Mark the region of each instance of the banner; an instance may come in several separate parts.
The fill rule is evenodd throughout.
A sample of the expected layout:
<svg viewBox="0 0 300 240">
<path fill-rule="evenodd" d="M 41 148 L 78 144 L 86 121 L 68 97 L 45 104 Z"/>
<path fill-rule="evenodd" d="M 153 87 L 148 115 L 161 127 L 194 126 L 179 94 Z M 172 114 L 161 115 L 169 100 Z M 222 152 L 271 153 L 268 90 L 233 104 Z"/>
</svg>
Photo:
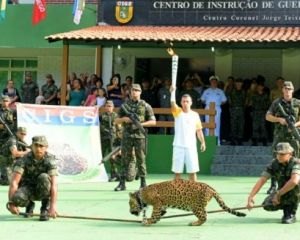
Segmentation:
<svg viewBox="0 0 300 240">
<path fill-rule="evenodd" d="M 83 11 L 85 7 L 85 0 L 74 0 L 73 11 L 74 19 L 73 17 L 73 22 L 78 25 L 79 24 L 80 24 L 81 17 L 83 13 Z"/>
<path fill-rule="evenodd" d="M 99 164 L 102 157 L 99 126 L 99 115 L 97 107 L 77 107 L 45 105 L 29 104 L 16 103 L 18 119 L 17 120 L 18 126 L 27 127 L 26 143 L 31 144 L 31 138 L 36 135 L 45 135 L 48 141 L 49 145 L 48 151 L 56 156 L 59 174 L 59 182 L 107 181 L 108 178 L 104 166 Z"/>
<path fill-rule="evenodd" d="M 0 5 L 1 3 L 0 8 L 0 21 L 4 20 L 5 19 L 6 11 L 7 0 L 0 0 Z"/>
<path fill-rule="evenodd" d="M 34 2 L 32 18 L 32 24 L 37 24 L 44 19 L 45 19 L 46 15 L 46 0 L 35 0 Z"/>
</svg>

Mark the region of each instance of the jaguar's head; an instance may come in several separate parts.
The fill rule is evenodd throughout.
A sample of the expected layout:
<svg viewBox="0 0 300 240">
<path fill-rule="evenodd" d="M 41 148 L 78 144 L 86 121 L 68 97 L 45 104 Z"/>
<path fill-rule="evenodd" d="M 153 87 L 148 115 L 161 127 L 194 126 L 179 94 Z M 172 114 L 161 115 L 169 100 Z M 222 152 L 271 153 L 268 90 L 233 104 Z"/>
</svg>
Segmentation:
<svg viewBox="0 0 300 240">
<path fill-rule="evenodd" d="M 142 210 L 141 206 L 140 206 L 138 198 L 138 194 L 136 193 L 129 193 L 129 199 L 130 213 L 134 215 L 139 216 L 139 215 Z"/>
</svg>

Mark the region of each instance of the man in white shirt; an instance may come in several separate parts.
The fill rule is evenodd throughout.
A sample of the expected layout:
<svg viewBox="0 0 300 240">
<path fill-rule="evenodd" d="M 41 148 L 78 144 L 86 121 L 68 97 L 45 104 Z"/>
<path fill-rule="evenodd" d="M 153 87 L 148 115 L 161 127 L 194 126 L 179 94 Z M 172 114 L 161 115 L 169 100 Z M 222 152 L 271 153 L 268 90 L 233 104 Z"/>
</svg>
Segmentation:
<svg viewBox="0 0 300 240">
<path fill-rule="evenodd" d="M 215 131 L 215 135 L 218 139 L 218 145 L 220 145 L 220 132 L 221 112 L 221 105 L 225 103 L 227 100 L 226 95 L 225 97 L 224 91 L 218 88 L 218 84 L 219 78 L 216 76 L 212 76 L 209 78 L 210 84 L 210 88 L 206 89 L 203 93 L 201 97 L 201 101 L 207 106 L 204 108 L 208 109 L 211 102 L 215 103 L 216 114 L 215 119 L 216 126 Z M 207 114 L 205 117 L 205 122 L 209 122 L 209 117 Z M 205 135 L 209 135 L 208 129 L 205 129 Z"/>
<path fill-rule="evenodd" d="M 174 139 L 173 144 L 173 149 L 172 170 L 175 174 L 175 179 L 180 179 L 182 173 L 184 169 L 184 165 L 186 166 L 186 170 L 189 174 L 189 178 L 192 182 L 197 180 L 197 175 L 196 175 L 199 170 L 198 154 L 197 149 L 197 137 L 201 143 L 201 152 L 205 151 L 206 147 L 205 141 L 202 130 L 202 126 L 199 114 L 191 110 L 192 100 L 190 96 L 186 94 L 181 97 L 181 108 L 176 104 L 175 95 L 175 89 L 171 86 L 171 110 L 174 117 L 175 131 Z"/>
</svg>

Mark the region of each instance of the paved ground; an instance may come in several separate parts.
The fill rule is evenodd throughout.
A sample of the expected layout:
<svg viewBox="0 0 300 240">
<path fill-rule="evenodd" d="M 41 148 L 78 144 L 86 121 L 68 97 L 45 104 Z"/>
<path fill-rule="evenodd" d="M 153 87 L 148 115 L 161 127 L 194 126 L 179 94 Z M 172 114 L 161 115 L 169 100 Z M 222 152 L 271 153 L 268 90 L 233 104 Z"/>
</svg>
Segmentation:
<svg viewBox="0 0 300 240">
<path fill-rule="evenodd" d="M 36 217 L 29 219 L 25 219 L 20 216 L 11 215 L 4 207 L 7 200 L 7 187 L 1 185 L 0 190 L 0 240 L 22 239 L 56 240 L 103 240 L 125 240 L 130 239 L 139 240 L 156 239 L 171 240 L 184 239 L 217 240 L 225 239 L 236 240 L 249 240 L 300 239 L 300 223 L 285 225 L 280 224 L 281 212 L 268 213 L 261 209 L 255 209 L 250 212 L 245 211 L 248 215 L 244 218 L 239 218 L 227 213 L 213 213 L 209 214 L 207 222 L 199 227 L 191 227 L 186 225 L 195 219 L 194 216 L 175 218 L 162 220 L 155 225 L 148 227 L 142 226 L 138 223 L 129 223 L 94 220 L 84 220 L 57 218 L 48 222 L 39 222 Z M 129 214 L 128 199 L 128 193 L 135 190 L 138 186 L 138 182 L 128 183 L 128 190 L 124 192 L 116 192 L 112 191 L 116 183 L 61 184 L 59 188 L 59 198 L 58 205 L 59 213 L 63 215 L 84 216 L 140 220 L 142 219 Z M 248 193 L 255 182 L 257 178 L 243 177 L 228 177 L 200 176 L 199 180 L 206 182 L 217 189 L 227 204 L 231 207 L 241 207 L 245 206 Z M 148 182 L 152 183 L 170 179 L 172 175 L 151 175 Z M 207 210 L 220 209 L 213 199 L 209 204 Z M 265 196 L 266 187 L 263 192 L 256 197 L 259 205 Z M 179 210 L 169 209 L 168 215 L 186 213 Z M 146 215 L 150 215 L 151 207 Z M 36 211 L 38 214 L 39 203 Z"/>
</svg>

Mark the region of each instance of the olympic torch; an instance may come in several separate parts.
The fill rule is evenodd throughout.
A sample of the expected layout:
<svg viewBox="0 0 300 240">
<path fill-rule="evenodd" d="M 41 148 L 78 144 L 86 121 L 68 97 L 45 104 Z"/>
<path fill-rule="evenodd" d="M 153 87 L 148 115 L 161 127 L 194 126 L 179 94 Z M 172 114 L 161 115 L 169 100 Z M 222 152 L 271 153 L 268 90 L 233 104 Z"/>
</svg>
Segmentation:
<svg viewBox="0 0 300 240">
<path fill-rule="evenodd" d="M 172 48 L 168 48 L 167 50 L 168 54 L 172 56 L 172 86 L 175 90 L 176 88 L 177 77 L 178 65 L 178 61 L 179 59 L 178 54 L 177 56 Z"/>
</svg>

